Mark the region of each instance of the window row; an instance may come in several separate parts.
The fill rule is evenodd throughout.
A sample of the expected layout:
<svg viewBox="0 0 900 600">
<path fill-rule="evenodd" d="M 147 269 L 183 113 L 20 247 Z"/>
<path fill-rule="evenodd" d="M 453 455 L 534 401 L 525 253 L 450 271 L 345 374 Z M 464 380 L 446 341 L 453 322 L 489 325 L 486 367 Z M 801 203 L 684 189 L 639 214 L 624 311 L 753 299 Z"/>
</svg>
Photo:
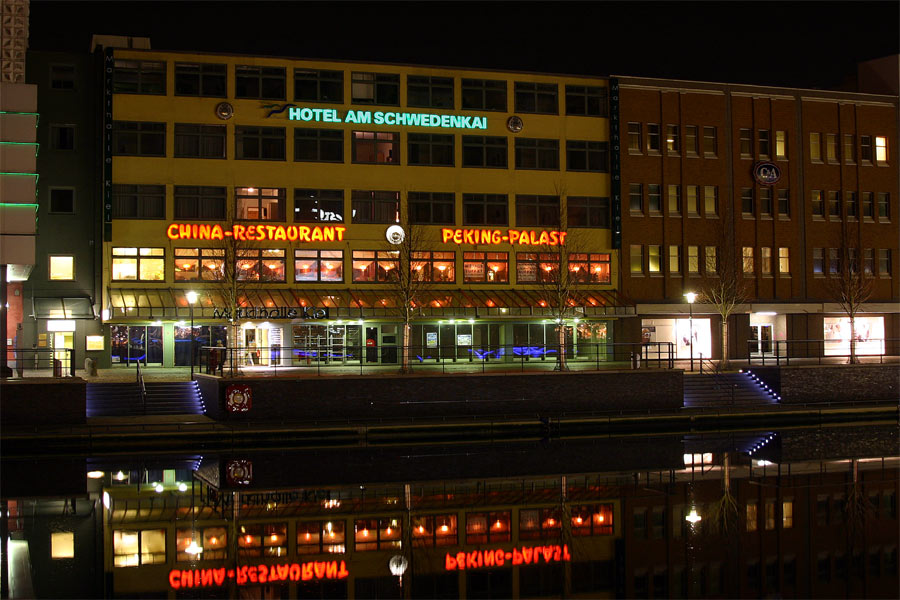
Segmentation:
<svg viewBox="0 0 900 600">
<path fill-rule="evenodd" d="M 349 220 L 345 207 L 344 190 L 303 189 L 294 188 L 293 223 L 322 222 L 339 223 L 351 221 L 355 224 L 386 224 L 400 222 L 401 200 L 399 191 L 352 190 Z M 516 226 L 559 227 L 564 212 L 567 226 L 573 228 L 610 228 L 610 203 L 607 197 L 569 196 L 562 202 L 555 196 L 516 194 L 514 211 Z M 166 219 L 166 191 L 164 185 L 114 184 L 112 191 L 112 217 L 122 219 Z M 226 220 L 228 216 L 226 187 L 217 186 L 175 186 L 173 192 L 174 220 Z M 286 188 L 237 187 L 234 191 L 234 216 L 235 220 L 287 222 Z M 408 192 L 407 197 L 409 223 L 433 225 L 453 225 L 456 221 L 456 195 L 452 192 Z M 464 194 L 462 198 L 462 219 L 464 225 L 509 225 L 509 197 L 505 194 Z"/>
<path fill-rule="evenodd" d="M 717 126 L 706 126 L 688 125 L 684 126 L 684 133 L 682 141 L 680 125 L 667 124 L 665 132 L 665 142 L 666 154 L 675 156 L 683 153 L 688 157 L 694 157 L 717 158 L 718 145 Z M 663 142 L 661 125 L 657 123 L 628 122 L 627 127 L 627 146 L 629 154 L 642 154 L 657 155 L 662 154 Z"/>
<path fill-rule="evenodd" d="M 835 191 L 811 190 L 810 197 L 811 212 L 814 219 L 844 220 L 842 219 L 855 220 L 861 218 L 868 221 L 890 222 L 891 214 L 891 198 L 889 192 L 871 192 L 865 191 L 861 193 L 861 200 L 855 191 Z"/>
<path fill-rule="evenodd" d="M 166 95 L 166 62 L 120 58 L 113 62 L 113 92 L 118 93 Z M 175 62 L 174 67 L 175 96 L 227 97 L 227 64 Z M 268 100 L 286 100 L 289 70 L 284 67 L 234 65 L 235 97 Z M 293 72 L 293 101 L 341 104 L 345 102 L 345 72 L 336 70 L 295 68 Z M 350 77 L 350 101 L 354 104 L 400 106 L 401 75 L 395 73 L 363 72 L 352 71 Z M 455 77 L 406 75 L 407 107 L 453 109 L 457 107 Z M 508 111 L 508 82 L 504 80 L 461 78 L 459 85 L 459 107 L 464 110 Z M 559 114 L 559 85 L 555 83 L 513 82 L 514 112 L 548 114 Z M 564 86 L 565 115 L 608 117 L 608 89 L 604 86 L 568 85 Z M 70 86 L 71 74 L 60 73 L 52 80 L 62 86 Z"/>
<path fill-rule="evenodd" d="M 666 185 L 666 206 L 668 215 L 677 217 L 686 214 L 690 216 L 704 216 L 708 218 L 718 218 L 720 211 L 718 186 L 704 185 Z M 632 216 L 659 215 L 663 214 L 663 186 L 659 184 L 630 183 L 628 188 L 629 200 L 629 211 Z"/>
<path fill-rule="evenodd" d="M 857 164 L 857 155 L 861 165 L 870 166 L 874 163 L 879 166 L 887 166 L 889 157 L 887 137 L 883 136 L 825 133 L 809 132 L 809 151 L 810 161 L 814 163 L 840 164 L 842 160 L 844 164 L 850 165 Z"/>
<path fill-rule="evenodd" d="M 892 249 L 856 248 L 812 248 L 813 274 L 817 276 L 842 277 L 847 276 L 851 273 L 861 273 L 871 276 L 876 275 L 876 251 L 877 259 L 878 275 L 882 277 L 892 277 Z"/>
<path fill-rule="evenodd" d="M 875 547 L 869 549 L 867 558 L 865 553 L 857 548 L 849 558 L 844 552 L 832 555 L 826 552 L 819 552 L 815 558 L 815 565 L 817 580 L 821 583 L 830 583 L 833 579 L 837 581 L 847 581 L 850 574 L 861 581 L 865 576 L 866 565 L 868 561 L 869 576 L 873 578 L 882 576 L 891 577 L 896 577 L 898 572 L 898 554 L 896 546 L 890 546 L 883 549 Z"/>
<path fill-rule="evenodd" d="M 668 272 L 670 276 L 680 276 L 685 270 L 688 275 L 701 275 L 701 265 L 706 276 L 718 276 L 720 265 L 717 246 L 686 245 L 687 255 L 683 256 L 685 247 L 677 245 L 668 245 Z M 629 263 L 631 276 L 654 275 L 662 275 L 666 258 L 664 254 L 665 245 L 631 245 L 629 252 Z"/>
<path fill-rule="evenodd" d="M 740 159 L 749 159 L 768 160 L 774 158 L 778 160 L 788 160 L 788 148 L 787 131 L 777 129 L 774 133 L 774 156 L 773 152 L 773 139 L 772 132 L 767 129 L 756 129 L 756 138 L 754 144 L 754 129 L 740 128 L 738 138 Z"/>
<path fill-rule="evenodd" d="M 223 282 L 231 281 L 230 258 L 223 248 L 173 248 L 174 282 L 204 281 Z M 165 281 L 166 261 L 164 248 L 141 248 L 113 247 L 112 252 L 112 281 Z M 287 282 L 287 252 L 279 248 L 235 249 L 233 268 L 235 281 Z M 294 249 L 293 282 L 340 283 L 344 281 L 344 250 Z M 399 250 L 354 250 L 350 252 L 352 271 L 351 280 L 355 283 L 390 283 L 395 281 L 400 264 Z M 509 283 L 510 253 L 464 251 L 462 255 L 463 283 Z M 456 251 L 418 251 L 412 253 L 409 269 L 414 280 L 435 283 L 457 283 Z M 517 284 L 537 284 L 558 281 L 563 257 L 556 253 L 522 252 L 514 254 Z M 611 283 L 610 253 L 569 253 L 565 262 L 570 278 L 581 283 Z M 51 256 L 51 269 L 55 260 L 66 260 L 65 265 L 55 272 L 74 280 L 74 258 L 70 256 Z"/>
<path fill-rule="evenodd" d="M 757 266 L 757 249 L 753 247 L 742 247 L 742 271 L 744 276 L 751 277 L 755 276 L 758 268 L 759 274 L 763 276 L 771 276 L 776 273 L 781 276 L 789 277 L 791 273 L 790 258 L 790 248 L 786 247 L 778 247 L 775 265 L 777 271 L 773 271 L 773 247 L 758 247 L 758 267 Z"/>
<path fill-rule="evenodd" d="M 166 157 L 166 123 L 114 121 L 112 134 L 114 156 Z M 175 123 L 174 157 L 179 158 L 226 159 L 227 131 L 226 125 L 210 125 Z M 286 160 L 286 127 L 234 126 L 234 158 L 240 160 Z M 344 131 L 333 129 L 294 128 L 294 162 L 345 162 Z M 394 132 L 351 131 L 351 162 L 359 164 L 401 164 L 400 133 Z M 456 166 L 455 135 L 408 133 L 406 165 L 415 166 Z M 462 167 L 508 168 L 508 137 L 464 136 L 462 140 Z M 516 169 L 560 170 L 560 139 L 514 138 L 514 165 Z M 609 172 L 609 143 L 604 141 L 566 140 L 565 145 L 566 171 Z"/>
<path fill-rule="evenodd" d="M 760 530 L 762 525 L 764 530 L 774 530 L 779 521 L 782 529 L 788 529 L 793 528 L 793 499 L 782 499 L 780 514 L 777 514 L 777 500 L 774 498 L 768 498 L 764 500 L 762 513 L 759 509 L 759 502 L 756 500 L 748 500 L 745 507 L 745 531 L 750 532 L 754 532 Z"/>
<path fill-rule="evenodd" d="M 464 532 L 459 530 L 457 514 L 412 515 L 410 537 L 413 548 L 448 546 L 466 545 L 508 542 L 512 541 L 512 512 L 508 511 L 466 512 Z M 114 567 L 123 567 L 166 563 L 166 529 L 125 530 L 116 528 L 113 533 Z M 240 524 L 236 542 L 238 558 L 280 557 L 289 555 L 290 538 L 287 522 Z M 229 558 L 228 527 L 212 526 L 176 529 L 176 562 L 192 562 L 198 560 L 223 560 Z M 342 519 L 297 522 L 296 527 L 295 546 L 296 554 L 345 554 L 348 547 L 347 523 Z M 352 519 L 352 537 L 355 552 L 400 549 L 404 538 L 403 523 L 399 517 Z M 576 537 L 611 536 L 614 532 L 613 504 L 568 506 L 571 534 Z M 558 539 L 562 534 L 564 514 L 560 507 L 519 510 L 518 540 Z"/>
</svg>

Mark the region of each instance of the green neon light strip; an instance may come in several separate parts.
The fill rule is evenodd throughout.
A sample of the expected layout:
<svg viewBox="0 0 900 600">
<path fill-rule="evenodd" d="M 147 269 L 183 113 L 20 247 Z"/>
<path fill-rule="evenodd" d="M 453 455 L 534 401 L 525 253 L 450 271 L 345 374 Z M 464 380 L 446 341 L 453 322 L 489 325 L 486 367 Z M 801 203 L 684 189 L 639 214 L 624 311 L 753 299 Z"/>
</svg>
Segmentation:
<svg viewBox="0 0 900 600">
<path fill-rule="evenodd" d="M 28 173 L 8 172 L 0 172 L 0 176 L 6 175 L 17 176 L 35 176 L 35 183 L 37 184 L 39 177 L 39 173 Z"/>
<path fill-rule="evenodd" d="M 9 114 L 24 115 L 39 116 L 39 113 L 35 112 L 10 111 L 0 111 L 0 114 Z"/>
<path fill-rule="evenodd" d="M 0 145 L 31 145 L 35 146 L 35 156 L 38 157 L 39 148 L 40 144 L 36 142 L 18 142 L 4 141 L 0 141 Z"/>
<path fill-rule="evenodd" d="M 12 203 L 0 202 L 0 206 L 32 206 L 36 208 L 40 205 L 36 203 Z"/>
</svg>

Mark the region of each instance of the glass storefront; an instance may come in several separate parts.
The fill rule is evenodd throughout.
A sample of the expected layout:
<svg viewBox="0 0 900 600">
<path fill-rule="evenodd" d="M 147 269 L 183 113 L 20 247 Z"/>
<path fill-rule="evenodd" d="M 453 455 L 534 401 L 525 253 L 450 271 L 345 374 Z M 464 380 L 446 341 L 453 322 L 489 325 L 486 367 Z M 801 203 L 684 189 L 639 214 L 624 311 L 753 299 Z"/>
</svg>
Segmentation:
<svg viewBox="0 0 900 600">
<path fill-rule="evenodd" d="M 876 355 L 885 353 L 884 317 L 856 317 L 852 334 L 849 317 L 825 317 L 824 322 L 824 355 L 829 356 L 850 356 L 850 340 L 853 336 L 856 340 L 855 351 L 859 355 Z"/>
<path fill-rule="evenodd" d="M 146 326 L 142 325 L 111 325 L 110 332 L 111 360 L 113 365 L 132 365 L 136 362 L 140 362 L 144 365 L 163 365 L 163 327 L 159 325 Z"/>
<path fill-rule="evenodd" d="M 643 342 L 670 342 L 675 345 L 676 359 L 690 359 L 693 352 L 693 358 L 709 358 L 711 354 L 711 327 L 709 318 L 700 318 L 657 319 L 642 319 L 642 336 Z"/>
<path fill-rule="evenodd" d="M 206 354 L 199 349 L 204 347 L 216 346 L 219 341 L 223 346 L 227 345 L 227 328 L 223 326 L 195 325 L 193 337 L 194 357 L 194 365 L 201 365 L 201 360 L 205 360 Z M 190 352 L 192 339 L 190 326 L 176 326 L 174 332 L 174 366 L 188 366 L 192 365 Z"/>
</svg>

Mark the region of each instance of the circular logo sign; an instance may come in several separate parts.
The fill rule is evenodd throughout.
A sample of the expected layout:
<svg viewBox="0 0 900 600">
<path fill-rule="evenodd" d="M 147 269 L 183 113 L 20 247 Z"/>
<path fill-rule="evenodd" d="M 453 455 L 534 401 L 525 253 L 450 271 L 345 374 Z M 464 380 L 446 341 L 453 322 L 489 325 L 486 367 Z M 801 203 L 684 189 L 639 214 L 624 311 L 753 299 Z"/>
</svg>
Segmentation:
<svg viewBox="0 0 900 600">
<path fill-rule="evenodd" d="M 231 460 L 227 462 L 225 469 L 227 482 L 230 486 L 241 485 L 249 485 L 252 481 L 252 462 L 248 460 Z"/>
<path fill-rule="evenodd" d="M 402 227 L 398 225 L 393 225 L 386 229 L 386 238 L 390 244 L 395 245 L 399 245 L 404 241 L 405 237 L 405 233 Z"/>
<path fill-rule="evenodd" d="M 230 412 L 247 412 L 251 409 L 252 403 L 252 392 L 250 386 L 243 384 L 234 384 L 227 387 L 226 392 L 226 409 Z"/>
<path fill-rule="evenodd" d="M 518 133 L 523 129 L 524 125 L 523 120 L 519 117 L 514 115 L 508 118 L 507 123 L 507 127 L 510 132 L 514 133 Z"/>
<path fill-rule="evenodd" d="M 222 102 L 216 105 L 215 112 L 216 116 L 222 120 L 228 120 L 233 116 L 234 112 L 234 108 L 230 103 L 226 102 Z"/>
<path fill-rule="evenodd" d="M 755 164 L 753 168 L 753 175 L 755 180 L 762 185 L 773 185 L 779 181 L 781 177 L 781 169 L 775 163 L 768 161 L 763 161 Z"/>
</svg>

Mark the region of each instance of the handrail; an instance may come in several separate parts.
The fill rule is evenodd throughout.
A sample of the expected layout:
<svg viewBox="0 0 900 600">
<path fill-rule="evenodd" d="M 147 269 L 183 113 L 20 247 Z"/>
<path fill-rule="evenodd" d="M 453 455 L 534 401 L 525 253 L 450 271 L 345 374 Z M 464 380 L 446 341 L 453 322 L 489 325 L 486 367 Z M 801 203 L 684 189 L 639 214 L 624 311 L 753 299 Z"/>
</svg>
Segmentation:
<svg viewBox="0 0 900 600">
<path fill-rule="evenodd" d="M 720 367 L 721 363 L 708 358 L 704 358 L 702 352 L 700 355 L 700 374 L 703 374 L 703 368 L 704 360 L 708 365 L 707 369 L 712 372 L 714 382 L 714 386 L 720 393 L 724 391 L 723 388 L 728 388 L 731 393 L 732 404 L 734 401 L 734 383 L 729 387 L 728 383 L 724 378 Z"/>
<path fill-rule="evenodd" d="M 848 359 L 852 356 L 871 359 L 878 358 L 879 363 L 884 363 L 884 356 L 893 356 L 897 354 L 896 350 L 900 345 L 900 338 L 870 338 L 863 340 L 855 340 L 849 343 L 853 347 L 841 353 L 840 345 L 847 342 L 842 339 L 819 339 L 769 340 L 770 350 L 761 352 L 758 350 L 763 342 L 759 340 L 747 340 L 747 361 L 765 366 L 767 361 L 771 361 L 779 367 L 782 363 L 789 366 L 792 359 L 814 359 L 821 365 L 823 359 Z"/>
<path fill-rule="evenodd" d="M 141 400 L 144 414 L 146 415 L 147 409 L 146 403 L 147 397 L 145 382 L 143 377 L 143 373 L 141 367 L 141 361 L 135 361 L 137 368 L 137 383 L 138 383 L 141 396 Z"/>
</svg>

